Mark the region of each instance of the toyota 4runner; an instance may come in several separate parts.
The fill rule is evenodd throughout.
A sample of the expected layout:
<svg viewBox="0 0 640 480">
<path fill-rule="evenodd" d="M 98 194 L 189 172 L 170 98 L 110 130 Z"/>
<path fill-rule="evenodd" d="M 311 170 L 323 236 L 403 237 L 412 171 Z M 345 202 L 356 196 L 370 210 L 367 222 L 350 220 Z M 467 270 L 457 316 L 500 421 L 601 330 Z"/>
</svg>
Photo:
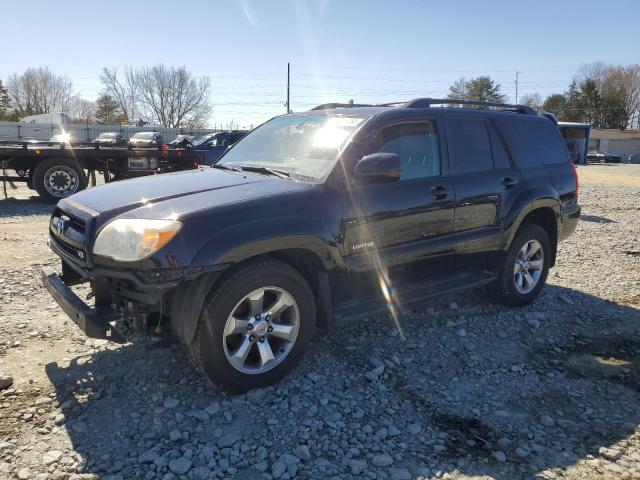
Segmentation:
<svg viewBox="0 0 640 480">
<path fill-rule="evenodd" d="M 577 175 L 553 116 L 539 113 L 527 106 L 425 98 L 394 104 L 359 106 L 328 104 L 303 113 L 280 116 L 265 123 L 228 150 L 212 168 L 123 181 L 85 190 L 59 202 L 51 217 L 49 245 L 62 260 L 61 275 L 46 267 L 41 274 L 45 285 L 58 304 L 89 337 L 124 343 L 131 331 L 162 330 L 185 343 L 193 363 L 214 383 L 240 391 L 276 382 L 301 359 L 316 326 L 332 329 L 345 320 L 387 311 L 402 328 L 398 316 L 407 304 L 464 288 L 483 286 L 499 301 L 512 305 L 527 305 L 539 295 L 556 260 L 557 243 L 574 232 L 580 213 Z M 89 307 L 69 286 L 90 281 L 94 300 Z"/>
</svg>

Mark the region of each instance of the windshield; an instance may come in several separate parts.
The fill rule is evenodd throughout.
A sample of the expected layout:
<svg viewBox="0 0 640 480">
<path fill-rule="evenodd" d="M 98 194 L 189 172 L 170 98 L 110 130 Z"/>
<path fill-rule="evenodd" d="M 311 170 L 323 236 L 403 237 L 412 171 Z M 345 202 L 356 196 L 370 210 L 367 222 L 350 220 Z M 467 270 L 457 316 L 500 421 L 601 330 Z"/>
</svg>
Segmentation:
<svg viewBox="0 0 640 480">
<path fill-rule="evenodd" d="M 101 133 L 98 138 L 105 139 L 111 139 L 115 138 L 116 134 L 114 133 Z"/>
<path fill-rule="evenodd" d="M 329 172 L 337 159 L 340 149 L 365 118 L 323 116 L 314 117 L 304 116 L 288 116 L 278 117 L 264 124 L 245 137 L 223 156 L 218 163 L 224 165 L 241 165 L 270 168 L 287 172 L 295 176 L 309 177 L 315 180 L 322 180 Z"/>
<path fill-rule="evenodd" d="M 153 132 L 138 132 L 140 133 L 136 133 L 133 138 L 136 139 L 151 140 L 153 137 Z"/>
</svg>

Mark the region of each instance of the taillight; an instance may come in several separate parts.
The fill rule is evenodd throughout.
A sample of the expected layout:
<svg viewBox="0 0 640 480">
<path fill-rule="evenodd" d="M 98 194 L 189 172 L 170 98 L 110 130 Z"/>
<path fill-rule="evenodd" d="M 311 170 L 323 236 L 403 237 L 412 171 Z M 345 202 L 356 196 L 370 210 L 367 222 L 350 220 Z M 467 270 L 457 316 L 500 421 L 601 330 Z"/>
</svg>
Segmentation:
<svg viewBox="0 0 640 480">
<path fill-rule="evenodd" d="M 579 178 L 576 165 L 572 162 L 570 162 L 573 172 L 575 180 L 576 191 L 575 195 L 576 201 L 578 200 L 579 190 Z"/>
</svg>

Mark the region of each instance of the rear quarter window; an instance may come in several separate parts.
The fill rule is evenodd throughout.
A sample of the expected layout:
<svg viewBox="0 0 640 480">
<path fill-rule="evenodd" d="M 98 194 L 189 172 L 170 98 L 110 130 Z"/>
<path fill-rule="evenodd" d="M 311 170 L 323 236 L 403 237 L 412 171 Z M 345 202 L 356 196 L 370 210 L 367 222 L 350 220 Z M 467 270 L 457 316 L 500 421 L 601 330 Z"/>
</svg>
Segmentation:
<svg viewBox="0 0 640 480">
<path fill-rule="evenodd" d="M 495 120 L 500 129 L 505 135 L 510 146 L 515 153 L 515 160 L 518 167 L 523 168 L 565 163 L 569 161 L 567 149 L 558 129 L 548 120 L 542 117 L 528 117 L 523 115 L 515 119 L 500 118 Z"/>
</svg>

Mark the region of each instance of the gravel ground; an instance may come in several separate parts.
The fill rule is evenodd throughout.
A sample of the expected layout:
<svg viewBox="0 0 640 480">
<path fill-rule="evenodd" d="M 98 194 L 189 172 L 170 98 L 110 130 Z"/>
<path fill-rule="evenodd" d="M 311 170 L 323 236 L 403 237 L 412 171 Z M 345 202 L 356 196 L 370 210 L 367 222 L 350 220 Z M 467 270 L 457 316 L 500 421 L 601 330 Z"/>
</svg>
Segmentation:
<svg viewBox="0 0 640 480">
<path fill-rule="evenodd" d="M 332 333 L 319 332 L 301 366 L 274 387 L 232 396 L 207 385 L 189 366 L 183 348 L 153 349 L 148 339 L 121 346 L 86 339 L 53 302 L 39 282 L 38 267 L 58 263 L 46 246 L 46 227 L 50 207 L 38 203 L 25 188 L 12 192 L 14 198 L 0 202 L 0 478 L 74 479 L 347 478 L 393 479 L 438 478 L 640 479 L 640 166 L 634 165 L 580 167 L 583 218 L 574 236 L 560 247 L 558 262 L 540 299 L 523 309 L 493 305 L 477 291 L 416 306 L 400 318 L 409 338 L 402 342 L 388 317 L 377 317 Z"/>
</svg>

